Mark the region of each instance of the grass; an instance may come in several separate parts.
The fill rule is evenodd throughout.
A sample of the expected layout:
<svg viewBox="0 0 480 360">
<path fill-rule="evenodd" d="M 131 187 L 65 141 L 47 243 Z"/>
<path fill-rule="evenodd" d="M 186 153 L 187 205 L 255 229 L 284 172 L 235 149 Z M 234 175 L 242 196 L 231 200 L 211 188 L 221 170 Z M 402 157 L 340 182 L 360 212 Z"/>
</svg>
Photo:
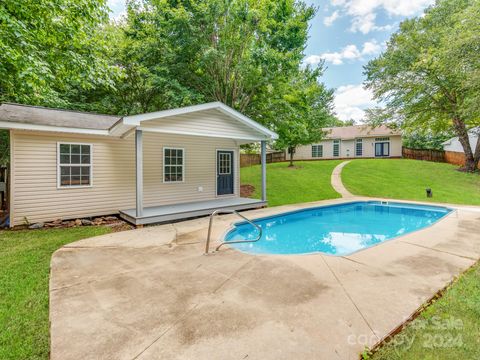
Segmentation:
<svg viewBox="0 0 480 360">
<path fill-rule="evenodd" d="M 342 174 L 342 180 L 346 188 L 355 195 L 424 201 L 442 202 L 456 204 L 480 205 L 480 175 L 455 171 L 458 167 L 450 164 L 402 159 L 363 159 L 353 161 L 344 167 Z M 427 198 L 425 194 L 425 188 L 431 188 L 433 192 L 433 198 Z"/>
<path fill-rule="evenodd" d="M 408 325 L 388 343 L 382 347 L 373 356 L 365 358 L 376 360 L 415 359 L 480 359 L 480 262 L 465 273 L 437 300 L 420 314 L 418 318 Z"/>
<path fill-rule="evenodd" d="M 288 167 L 288 163 L 275 163 L 267 165 L 267 193 L 268 201 L 270 206 L 277 206 L 287 204 L 307 202 L 328 199 L 337 198 L 341 196 L 331 187 L 330 181 L 332 170 L 342 161 L 296 161 L 293 168 Z M 261 171 L 260 166 L 253 166 L 241 168 L 241 183 L 255 186 L 254 198 L 260 198 L 261 194 Z"/>
<path fill-rule="evenodd" d="M 49 359 L 49 280 L 50 262 L 52 253 L 63 245 L 77 240 L 107 233 L 111 230 L 105 227 L 81 227 L 77 228 L 24 231 L 0 231 L 0 354 L 0 359 Z"/>
</svg>

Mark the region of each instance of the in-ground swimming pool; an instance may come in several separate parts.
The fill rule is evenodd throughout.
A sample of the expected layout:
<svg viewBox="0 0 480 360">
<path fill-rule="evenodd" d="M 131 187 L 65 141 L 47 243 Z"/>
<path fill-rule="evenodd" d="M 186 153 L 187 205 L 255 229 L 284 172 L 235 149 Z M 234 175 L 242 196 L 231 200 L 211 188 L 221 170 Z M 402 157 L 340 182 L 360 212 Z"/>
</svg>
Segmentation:
<svg viewBox="0 0 480 360">
<path fill-rule="evenodd" d="M 347 255 L 359 250 L 364 249 L 393 238 L 421 229 L 434 223 L 453 210 L 443 207 L 391 202 L 369 201 L 362 201 L 306 209 L 254 220 L 263 230 L 261 240 L 256 242 L 231 244 L 230 246 L 245 252 L 259 254 L 303 254 L 319 252 L 334 255 Z M 225 241 L 255 239 L 258 235 L 258 230 L 246 222 L 236 223 L 234 228 L 226 234 Z"/>
</svg>

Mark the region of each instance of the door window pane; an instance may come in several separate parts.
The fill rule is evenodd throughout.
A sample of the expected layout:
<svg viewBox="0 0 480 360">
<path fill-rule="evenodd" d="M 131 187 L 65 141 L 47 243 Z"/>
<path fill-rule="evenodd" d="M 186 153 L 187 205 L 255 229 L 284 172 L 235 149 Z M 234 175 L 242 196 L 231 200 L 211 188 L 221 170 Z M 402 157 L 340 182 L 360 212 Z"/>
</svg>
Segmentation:
<svg viewBox="0 0 480 360">
<path fill-rule="evenodd" d="M 219 153 L 219 165 L 218 163 L 219 169 L 219 174 L 222 175 L 226 175 L 231 174 L 231 153 Z"/>
</svg>

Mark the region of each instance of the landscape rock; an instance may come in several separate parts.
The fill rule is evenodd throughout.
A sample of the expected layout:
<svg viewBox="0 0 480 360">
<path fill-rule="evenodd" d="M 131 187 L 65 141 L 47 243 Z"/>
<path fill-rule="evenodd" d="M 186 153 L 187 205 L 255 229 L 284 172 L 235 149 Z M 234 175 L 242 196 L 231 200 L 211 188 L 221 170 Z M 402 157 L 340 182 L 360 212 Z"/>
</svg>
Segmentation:
<svg viewBox="0 0 480 360">
<path fill-rule="evenodd" d="M 106 221 L 117 221 L 118 219 L 117 217 L 113 216 L 108 216 L 104 218 Z"/>
<path fill-rule="evenodd" d="M 44 223 L 40 222 L 39 223 L 35 223 L 29 226 L 28 228 L 31 229 L 39 229 L 44 227 Z"/>
<path fill-rule="evenodd" d="M 89 226 L 93 225 L 93 222 L 91 220 L 87 219 L 82 219 L 81 221 L 83 225 L 88 226 Z"/>
<path fill-rule="evenodd" d="M 82 224 L 82 220 L 78 219 L 77 218 L 74 222 L 76 226 L 81 226 Z"/>
</svg>

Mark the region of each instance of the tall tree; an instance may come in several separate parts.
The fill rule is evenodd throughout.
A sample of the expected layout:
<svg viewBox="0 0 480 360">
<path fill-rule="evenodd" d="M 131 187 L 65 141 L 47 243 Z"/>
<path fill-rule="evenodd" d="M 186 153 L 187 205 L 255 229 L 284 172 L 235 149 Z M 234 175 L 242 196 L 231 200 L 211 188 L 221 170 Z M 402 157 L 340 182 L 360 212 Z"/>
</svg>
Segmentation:
<svg viewBox="0 0 480 360">
<path fill-rule="evenodd" d="M 89 90 L 99 86 L 113 86 L 111 79 L 113 70 L 102 56 L 102 44 L 97 37 L 101 25 L 108 21 L 108 9 L 104 0 L 37 0 L 33 1 L 23 0 L 1 0 L 0 5 L 0 101 L 12 101 L 21 103 L 68 107 L 68 91 L 73 87 Z"/>
<path fill-rule="evenodd" d="M 371 116 L 379 121 L 394 121 L 407 130 L 417 130 L 438 132 L 451 131 L 457 135 L 463 147 L 466 159 L 465 171 L 474 171 L 480 159 L 480 140 L 473 150 L 468 140 L 468 129 L 480 124 L 480 59 L 478 55 L 480 51 L 480 2 L 468 0 L 437 0 L 436 4 L 425 11 L 424 16 L 404 21 L 397 32 L 389 40 L 386 51 L 377 58 L 369 62 L 365 68 L 367 87 L 373 90 L 375 97 L 386 104 L 386 109 L 369 112 Z"/>
<path fill-rule="evenodd" d="M 132 50 L 123 52 L 123 62 L 128 75 L 124 84 L 126 89 L 134 87 L 145 95 L 139 97 L 142 108 L 179 106 L 208 101 L 221 101 L 268 125 L 274 120 L 266 117 L 255 109 L 261 108 L 267 93 L 280 98 L 284 95 L 278 92 L 297 73 L 307 39 L 308 21 L 314 16 L 314 8 L 293 0 L 137 0 L 129 2 L 127 22 L 125 27 L 126 41 Z"/>
<path fill-rule="evenodd" d="M 300 70 L 292 83 L 288 84 L 288 89 L 282 99 L 272 101 L 270 108 L 276 118 L 274 127 L 279 136 L 276 146 L 283 149 L 287 148 L 290 155 L 290 162 L 289 166 L 293 166 L 294 155 L 298 146 L 305 145 L 320 141 L 324 134 L 321 129 L 338 121 L 332 114 L 333 102 L 333 91 L 326 88 L 323 84 L 318 82 L 318 79 L 322 73 L 323 69 L 323 65 L 313 70 L 309 68 Z"/>
</svg>

